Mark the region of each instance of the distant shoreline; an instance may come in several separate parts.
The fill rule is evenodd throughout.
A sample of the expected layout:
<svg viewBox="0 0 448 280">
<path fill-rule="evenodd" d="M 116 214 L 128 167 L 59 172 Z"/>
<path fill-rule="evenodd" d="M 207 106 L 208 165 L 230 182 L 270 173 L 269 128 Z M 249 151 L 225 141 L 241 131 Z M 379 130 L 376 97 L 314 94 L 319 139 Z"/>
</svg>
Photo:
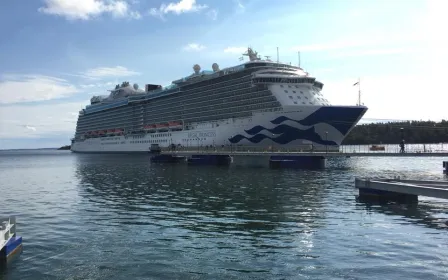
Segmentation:
<svg viewBox="0 0 448 280">
<path fill-rule="evenodd" d="M 71 145 L 66 145 L 64 146 L 63 146 L 57 149 L 58 150 L 70 150 L 71 149 Z"/>
<path fill-rule="evenodd" d="M 60 148 L 55 147 L 51 148 L 26 148 L 8 149 L 0 149 L 0 151 L 12 151 L 29 150 L 70 150 L 71 146 L 69 145 L 65 145 L 67 146 L 58 147 Z"/>
</svg>

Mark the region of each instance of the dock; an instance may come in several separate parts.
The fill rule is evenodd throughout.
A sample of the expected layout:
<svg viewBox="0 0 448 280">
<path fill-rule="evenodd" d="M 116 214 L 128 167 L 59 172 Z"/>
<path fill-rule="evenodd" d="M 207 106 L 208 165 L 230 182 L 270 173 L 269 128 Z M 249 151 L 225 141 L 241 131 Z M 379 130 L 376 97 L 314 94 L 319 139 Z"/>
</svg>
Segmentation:
<svg viewBox="0 0 448 280">
<path fill-rule="evenodd" d="M 422 196 L 445 199 L 448 199 L 448 181 L 420 180 L 406 180 L 398 178 L 388 179 L 355 178 L 355 186 L 359 191 L 360 198 L 374 198 L 398 201 L 407 202 L 414 202 L 418 201 L 418 196 Z"/>
<path fill-rule="evenodd" d="M 213 147 L 177 147 L 174 149 L 162 148 L 161 154 L 177 156 L 191 156 L 200 154 L 205 155 L 220 155 L 243 156 L 298 156 L 309 157 L 313 156 L 320 157 L 406 157 L 448 157 L 448 150 L 435 152 L 424 150 L 410 150 L 403 153 L 400 153 L 398 149 L 389 149 L 382 151 L 371 151 L 362 147 L 337 147 L 331 146 L 327 147 L 323 146 L 316 149 L 309 145 L 304 145 L 289 148 L 270 146 L 272 147 L 248 146 L 235 146 Z"/>
<path fill-rule="evenodd" d="M 291 167 L 309 169 L 318 169 L 325 168 L 327 158 L 374 157 L 443 157 L 448 158 L 448 151 L 439 151 L 435 152 L 418 150 L 405 152 L 398 152 L 393 150 L 371 151 L 353 149 L 353 147 L 346 148 L 334 147 L 319 147 L 319 149 L 310 149 L 310 145 L 289 148 L 281 147 L 244 146 L 200 147 L 182 147 L 160 148 L 156 150 L 149 150 L 154 155 L 150 158 L 152 162 L 166 163 L 170 162 L 175 163 L 186 162 L 190 164 L 221 165 L 229 165 L 233 162 L 238 163 L 249 162 L 264 165 L 264 163 L 274 168 L 289 168 Z M 445 173 L 447 169 L 448 163 L 443 163 Z"/>
<path fill-rule="evenodd" d="M 162 154 L 170 155 L 185 156 L 190 156 L 199 154 L 216 155 L 250 156 L 302 156 L 307 157 L 311 156 L 322 157 L 448 157 L 448 152 L 432 153 L 404 153 L 382 152 L 311 152 L 289 151 L 256 151 L 246 150 L 248 151 L 238 150 L 234 151 L 230 150 L 225 151 L 221 150 L 195 150 L 190 150 L 168 151 L 169 150 L 162 151 Z"/>
</svg>

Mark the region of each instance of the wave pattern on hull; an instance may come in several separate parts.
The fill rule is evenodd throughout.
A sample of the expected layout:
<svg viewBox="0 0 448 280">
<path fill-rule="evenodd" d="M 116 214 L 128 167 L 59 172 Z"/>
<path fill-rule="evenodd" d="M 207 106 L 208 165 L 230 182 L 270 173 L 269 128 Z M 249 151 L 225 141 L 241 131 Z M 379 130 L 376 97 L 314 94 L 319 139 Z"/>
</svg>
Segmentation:
<svg viewBox="0 0 448 280">
<path fill-rule="evenodd" d="M 246 137 L 240 134 L 237 135 L 229 139 L 230 142 L 234 144 L 238 143 L 242 140 L 245 139 L 255 144 L 267 139 L 271 140 L 278 144 L 282 144 L 283 145 L 299 139 L 308 140 L 318 144 L 325 145 L 337 145 L 337 142 L 324 140 L 316 133 L 314 127 L 308 128 L 310 129 L 303 130 L 283 124 L 270 129 L 268 129 L 262 126 L 258 125 L 248 130 L 244 130 L 249 134 L 254 136 L 252 137 Z M 277 137 L 271 137 L 267 135 L 258 133 L 265 130 L 273 134 L 282 134 Z"/>
<path fill-rule="evenodd" d="M 270 122 L 277 125 L 287 120 L 298 123 L 304 126 L 311 126 L 315 125 L 319 123 L 325 123 L 332 126 L 344 135 L 346 135 L 350 129 L 366 109 L 362 107 L 355 107 L 351 108 L 343 107 L 322 107 L 320 108 L 303 119 L 299 121 L 283 116 L 278 117 Z"/>
</svg>

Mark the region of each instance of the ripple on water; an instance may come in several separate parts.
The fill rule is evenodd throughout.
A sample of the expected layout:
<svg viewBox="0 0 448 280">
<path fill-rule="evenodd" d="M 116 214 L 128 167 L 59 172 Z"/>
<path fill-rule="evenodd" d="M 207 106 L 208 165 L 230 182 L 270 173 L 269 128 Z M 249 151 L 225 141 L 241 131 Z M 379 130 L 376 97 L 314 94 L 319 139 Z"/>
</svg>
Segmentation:
<svg viewBox="0 0 448 280">
<path fill-rule="evenodd" d="M 20 259 L 2 273 L 10 279 L 139 279 L 153 278 L 168 279 L 227 279 L 231 278 L 264 279 L 402 279 L 407 278 L 444 279 L 448 278 L 448 238 L 445 224 L 448 202 L 424 198 L 418 205 L 372 204 L 356 201 L 353 185 L 354 176 L 397 175 L 415 178 L 439 178 L 440 160 L 424 159 L 412 164 L 412 158 L 405 162 L 376 158 L 330 159 L 328 169 L 320 171 L 278 170 L 254 168 L 232 168 L 196 167 L 181 165 L 151 165 L 146 156 L 110 155 L 84 155 L 48 152 L 40 155 L 0 155 L 0 177 L 4 178 L 0 187 L 0 193 L 5 202 L 0 205 L 0 213 L 18 215 L 18 230 L 24 237 L 25 249 Z"/>
</svg>

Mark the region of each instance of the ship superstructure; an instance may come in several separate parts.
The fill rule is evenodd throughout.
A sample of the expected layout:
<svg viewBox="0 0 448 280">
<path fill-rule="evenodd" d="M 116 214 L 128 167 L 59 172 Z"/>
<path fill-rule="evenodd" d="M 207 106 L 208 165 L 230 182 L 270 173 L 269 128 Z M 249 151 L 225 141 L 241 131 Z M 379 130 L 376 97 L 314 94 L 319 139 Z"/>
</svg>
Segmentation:
<svg viewBox="0 0 448 280">
<path fill-rule="evenodd" d="M 201 71 L 201 67 L 197 64 L 193 66 L 194 73 L 186 77 L 174 81 L 167 87 L 155 84 L 147 84 L 144 90 L 125 81 L 111 90 L 109 96 L 94 96 L 91 100 L 91 104 L 79 112 L 75 136 L 72 141 L 72 152 L 146 152 L 152 144 L 158 144 L 163 147 L 172 145 L 181 146 L 261 145 L 294 146 L 310 144 L 316 147 L 331 146 L 337 147 L 352 128 L 364 114 L 367 108 L 363 106 L 332 106 L 321 93 L 324 84 L 299 67 L 262 59 L 249 47 L 245 55 L 249 57 L 248 61 L 237 66 L 222 69 L 214 62 L 211 71 Z"/>
</svg>

